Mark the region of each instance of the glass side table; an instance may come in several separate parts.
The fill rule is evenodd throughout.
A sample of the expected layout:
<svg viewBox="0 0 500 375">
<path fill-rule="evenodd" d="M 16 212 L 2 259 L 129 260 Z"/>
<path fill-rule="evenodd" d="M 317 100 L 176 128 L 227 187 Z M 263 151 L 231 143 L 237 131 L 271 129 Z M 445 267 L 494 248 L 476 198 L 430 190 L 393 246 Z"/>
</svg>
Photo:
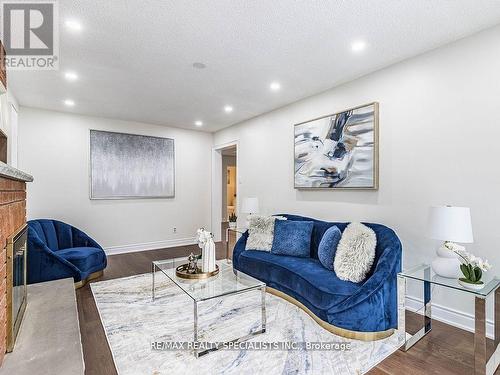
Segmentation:
<svg viewBox="0 0 500 375">
<path fill-rule="evenodd" d="M 232 259 L 229 258 L 229 234 L 230 232 L 234 232 L 236 235 L 237 236 L 239 234 L 241 235 L 245 233 L 248 229 L 249 228 L 244 227 L 240 227 L 232 228 L 228 227 L 226 230 L 226 238 L 225 236 L 226 242 L 226 259 L 228 263 L 231 263 Z M 236 242 L 238 238 L 236 237 Z"/>
<path fill-rule="evenodd" d="M 435 285 L 456 290 L 463 293 L 469 294 L 475 297 L 475 321 L 474 344 L 474 374 L 478 374 L 485 375 L 494 373 L 500 362 L 500 279 L 490 272 L 484 274 L 483 281 L 485 286 L 480 290 L 474 290 L 463 287 L 458 283 L 458 279 L 444 278 L 436 275 L 428 264 L 422 264 L 415 267 L 405 270 L 398 274 L 397 282 L 398 284 L 398 335 L 404 344 L 400 349 L 406 351 L 410 348 L 431 330 L 431 285 Z M 410 338 L 406 337 L 405 319 L 406 283 L 408 279 L 415 280 L 423 282 L 424 294 L 424 327 Z M 486 342 L 486 299 L 493 293 L 494 297 L 494 351 L 491 357 L 487 359 Z"/>
</svg>

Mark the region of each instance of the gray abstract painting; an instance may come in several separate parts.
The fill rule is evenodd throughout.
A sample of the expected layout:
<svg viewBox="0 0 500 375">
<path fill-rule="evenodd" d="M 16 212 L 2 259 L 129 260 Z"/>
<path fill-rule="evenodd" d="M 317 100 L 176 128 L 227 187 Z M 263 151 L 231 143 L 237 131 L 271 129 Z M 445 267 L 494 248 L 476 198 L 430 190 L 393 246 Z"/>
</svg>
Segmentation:
<svg viewBox="0 0 500 375">
<path fill-rule="evenodd" d="M 364 189 L 378 189 L 378 103 L 369 104 L 295 125 L 294 134 L 294 141 L 295 167 L 294 172 L 295 188 Z"/>
<path fill-rule="evenodd" d="M 94 130 L 90 130 L 91 199 L 159 198 L 164 197 L 173 197 L 175 184 L 174 173 L 174 139 Z"/>
</svg>

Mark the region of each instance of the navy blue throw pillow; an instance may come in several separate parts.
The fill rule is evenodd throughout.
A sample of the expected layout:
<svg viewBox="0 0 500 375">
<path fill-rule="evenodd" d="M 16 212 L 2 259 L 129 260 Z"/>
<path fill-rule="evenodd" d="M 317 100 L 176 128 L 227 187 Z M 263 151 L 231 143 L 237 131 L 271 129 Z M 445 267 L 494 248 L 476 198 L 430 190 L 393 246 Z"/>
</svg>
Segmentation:
<svg viewBox="0 0 500 375">
<path fill-rule="evenodd" d="M 311 238 L 314 222 L 309 221 L 275 220 L 274 236 L 271 253 L 278 255 L 284 255 L 300 257 L 310 257 L 310 248 Z"/>
<path fill-rule="evenodd" d="M 322 238 L 318 247 L 318 256 L 319 260 L 324 267 L 330 270 L 334 271 L 334 266 L 333 266 L 336 249 L 339 242 L 342 236 L 340 229 L 336 226 L 332 226 L 325 232 Z"/>
</svg>

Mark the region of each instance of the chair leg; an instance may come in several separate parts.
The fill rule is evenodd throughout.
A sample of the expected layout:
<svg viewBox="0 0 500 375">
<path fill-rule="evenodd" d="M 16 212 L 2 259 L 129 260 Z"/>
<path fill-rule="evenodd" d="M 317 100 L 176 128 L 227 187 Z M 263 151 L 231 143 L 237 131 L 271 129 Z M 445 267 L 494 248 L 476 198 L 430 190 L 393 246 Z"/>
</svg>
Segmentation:
<svg viewBox="0 0 500 375">
<path fill-rule="evenodd" d="M 85 279 L 78 282 L 74 283 L 75 287 L 75 289 L 79 289 L 86 285 L 89 281 L 96 279 L 102 276 L 103 274 L 103 270 L 99 271 L 98 271 L 91 274 Z"/>
</svg>

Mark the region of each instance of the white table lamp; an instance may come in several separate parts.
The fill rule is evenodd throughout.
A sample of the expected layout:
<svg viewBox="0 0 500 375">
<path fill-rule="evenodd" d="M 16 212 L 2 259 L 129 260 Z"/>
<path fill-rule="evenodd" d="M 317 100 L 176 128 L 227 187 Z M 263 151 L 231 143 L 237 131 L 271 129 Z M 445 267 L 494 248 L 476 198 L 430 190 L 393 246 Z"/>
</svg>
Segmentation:
<svg viewBox="0 0 500 375">
<path fill-rule="evenodd" d="M 253 214 L 258 213 L 259 211 L 259 203 L 258 198 L 254 197 L 247 197 L 243 199 L 241 210 L 242 213 Z"/>
<path fill-rule="evenodd" d="M 449 248 L 464 248 L 454 242 L 467 243 L 473 243 L 473 237 L 470 212 L 469 207 L 438 206 L 440 207 L 431 207 L 429 211 L 428 228 L 428 234 L 430 238 L 445 241 L 436 252 L 437 257 L 432 262 L 432 268 L 437 275 L 449 278 L 458 278 L 460 274 L 460 262 L 457 255 Z"/>
<path fill-rule="evenodd" d="M 241 208 L 241 212 L 244 213 L 251 215 L 259 212 L 259 203 L 258 198 L 254 197 L 247 197 L 243 199 L 243 200 Z M 248 219 L 247 220 L 246 225 L 248 228 L 249 224 L 249 223 Z"/>
</svg>

